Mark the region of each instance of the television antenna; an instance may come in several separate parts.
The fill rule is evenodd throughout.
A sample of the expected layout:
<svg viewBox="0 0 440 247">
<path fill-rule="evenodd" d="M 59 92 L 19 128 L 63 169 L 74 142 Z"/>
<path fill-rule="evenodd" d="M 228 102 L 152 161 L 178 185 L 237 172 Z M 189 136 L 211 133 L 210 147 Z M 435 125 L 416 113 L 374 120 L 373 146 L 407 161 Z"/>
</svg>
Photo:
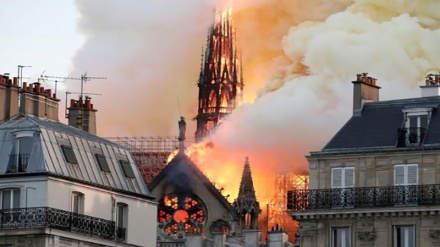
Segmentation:
<svg viewBox="0 0 440 247">
<path fill-rule="evenodd" d="M 18 65 L 18 82 L 20 87 L 22 87 L 23 70 L 23 68 L 29 68 L 33 66 L 22 65 Z"/>
<path fill-rule="evenodd" d="M 84 82 L 89 81 L 92 79 L 108 79 L 105 77 L 95 77 L 87 76 L 87 72 L 79 77 L 66 77 L 56 76 L 52 76 L 42 75 L 45 73 L 43 72 L 44 73 L 40 76 L 43 78 L 57 79 L 61 79 L 65 81 L 68 80 L 81 80 L 81 92 L 79 93 L 81 96 L 82 99 L 84 95 L 83 89 L 84 85 L 83 87 Z M 55 81 L 55 93 L 56 95 L 57 87 L 57 82 L 61 82 L 59 81 Z M 67 91 L 66 94 L 67 96 Z M 66 99 L 67 101 L 67 98 Z"/>
</svg>

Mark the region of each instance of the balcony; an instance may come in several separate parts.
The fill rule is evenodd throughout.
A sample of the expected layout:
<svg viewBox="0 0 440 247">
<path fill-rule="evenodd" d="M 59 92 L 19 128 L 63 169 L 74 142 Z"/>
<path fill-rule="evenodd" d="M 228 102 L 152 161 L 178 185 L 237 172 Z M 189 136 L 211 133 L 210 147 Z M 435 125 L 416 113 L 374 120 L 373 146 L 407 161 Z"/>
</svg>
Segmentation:
<svg viewBox="0 0 440 247">
<path fill-rule="evenodd" d="M 422 185 L 400 186 L 378 187 L 363 187 L 339 189 L 296 190 L 292 191 L 288 191 L 287 198 L 287 206 L 288 210 L 299 211 L 305 210 L 328 209 L 370 208 L 377 207 L 412 206 L 419 206 L 440 205 L 440 183 L 433 185 Z"/>
<path fill-rule="evenodd" d="M 398 138 L 397 147 L 402 147 L 419 145 L 423 143 L 426 132 L 426 128 L 416 127 L 412 127 L 414 128 L 399 128 L 398 131 Z"/>
<path fill-rule="evenodd" d="M 42 207 L 38 208 L 23 208 L 0 210 L 0 230 L 24 229 L 47 228 L 70 232 L 89 236 L 109 240 L 115 240 L 115 231 L 118 230 L 118 240 L 124 240 L 119 238 L 119 233 L 120 229 L 116 229 L 114 221 L 111 221 L 84 215 L 47 207 Z M 125 228 L 123 237 L 125 238 Z"/>
</svg>

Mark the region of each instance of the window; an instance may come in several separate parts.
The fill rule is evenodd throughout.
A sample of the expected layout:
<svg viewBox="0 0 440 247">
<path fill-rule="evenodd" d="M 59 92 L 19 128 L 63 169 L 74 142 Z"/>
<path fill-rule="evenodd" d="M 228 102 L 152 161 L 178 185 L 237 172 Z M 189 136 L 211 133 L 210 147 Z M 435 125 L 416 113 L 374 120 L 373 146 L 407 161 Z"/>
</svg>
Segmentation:
<svg viewBox="0 0 440 247">
<path fill-rule="evenodd" d="M 351 245 L 351 241 L 350 228 L 348 227 L 339 227 L 335 228 L 331 228 L 331 247 L 350 247 Z"/>
<path fill-rule="evenodd" d="M 101 170 L 102 171 L 106 172 L 110 172 L 110 168 L 109 167 L 106 159 L 104 155 L 100 154 L 95 154 L 96 159 Z"/>
<path fill-rule="evenodd" d="M 20 189 L 16 188 L 17 189 L 5 189 L 1 191 L 1 197 L 2 203 L 1 201 L 2 209 L 9 209 L 16 208 L 20 208 Z"/>
<path fill-rule="evenodd" d="M 355 182 L 354 178 L 355 172 L 355 168 L 353 167 L 340 167 L 336 168 L 332 168 L 331 177 L 332 188 L 349 188 L 354 187 L 354 182 Z"/>
<path fill-rule="evenodd" d="M 394 193 L 394 205 L 401 205 L 418 204 L 418 186 L 417 188 L 418 180 L 418 164 L 402 164 L 394 166 L 394 186 L 395 184 Z"/>
<path fill-rule="evenodd" d="M 405 116 L 404 129 L 402 133 L 402 139 L 404 136 L 406 145 L 418 145 L 423 143 L 428 126 L 431 116 L 432 108 L 409 108 L 403 110 L 404 116 Z"/>
<path fill-rule="evenodd" d="M 400 164 L 394 166 L 394 185 L 397 186 L 417 185 L 418 183 L 418 165 L 416 164 Z"/>
<path fill-rule="evenodd" d="M 61 145 L 61 148 L 63 152 L 65 158 L 68 163 L 74 164 L 78 164 L 75 154 L 71 146 Z"/>
<path fill-rule="evenodd" d="M 125 240 L 126 238 L 126 229 L 128 225 L 128 205 L 124 203 L 118 203 L 117 206 L 117 239 L 120 240 Z"/>
<path fill-rule="evenodd" d="M 129 162 L 125 160 L 119 160 L 120 164 L 125 176 L 128 178 L 135 178 L 135 176 L 131 166 Z"/>
<path fill-rule="evenodd" d="M 28 162 L 32 151 L 33 143 L 33 132 L 29 131 L 23 131 L 15 134 L 16 136 L 16 141 L 14 151 L 10 156 L 7 173 L 24 172 L 27 170 Z"/>
<path fill-rule="evenodd" d="M 72 197 L 71 201 L 72 203 L 71 210 L 73 213 L 82 214 L 84 213 L 84 194 L 80 192 L 72 192 Z"/>
<path fill-rule="evenodd" d="M 331 199 L 332 197 L 332 207 L 354 207 L 354 191 L 353 187 L 354 187 L 355 167 L 338 167 L 336 168 L 332 168 L 331 172 L 332 194 Z"/>
<path fill-rule="evenodd" d="M 410 225 L 408 226 L 394 226 L 393 239 L 394 247 L 415 247 L 415 229 L 414 225 Z"/>
</svg>

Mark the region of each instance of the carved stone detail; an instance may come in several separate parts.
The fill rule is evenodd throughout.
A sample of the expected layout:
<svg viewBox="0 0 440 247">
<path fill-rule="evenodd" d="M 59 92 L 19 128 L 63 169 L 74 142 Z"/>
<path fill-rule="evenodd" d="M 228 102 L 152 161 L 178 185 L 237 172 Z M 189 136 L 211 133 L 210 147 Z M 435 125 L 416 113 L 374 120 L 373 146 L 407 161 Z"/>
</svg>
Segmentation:
<svg viewBox="0 0 440 247">
<path fill-rule="evenodd" d="M 434 229 L 436 230 L 429 230 L 429 237 L 433 240 L 431 241 L 438 242 L 440 241 L 440 230 L 438 229 Z"/>
<path fill-rule="evenodd" d="M 374 231 L 359 231 L 358 233 L 357 231 L 357 236 L 360 241 L 370 243 L 374 242 L 376 235 Z"/>
</svg>

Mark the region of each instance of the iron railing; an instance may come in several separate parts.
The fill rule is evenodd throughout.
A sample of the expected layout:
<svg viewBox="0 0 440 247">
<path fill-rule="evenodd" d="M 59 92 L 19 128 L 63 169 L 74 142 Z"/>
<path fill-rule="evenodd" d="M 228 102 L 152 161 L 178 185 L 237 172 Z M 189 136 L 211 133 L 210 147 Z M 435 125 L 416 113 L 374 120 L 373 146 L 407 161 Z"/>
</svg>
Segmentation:
<svg viewBox="0 0 440 247">
<path fill-rule="evenodd" d="M 433 185 L 420 185 L 400 186 L 378 187 L 362 187 L 339 189 L 294 190 L 288 191 L 287 198 L 287 208 L 290 210 L 327 209 L 350 208 L 392 207 L 395 206 L 417 206 L 440 205 L 440 183 Z"/>
<path fill-rule="evenodd" d="M 30 155 L 28 154 L 12 154 L 9 156 L 9 160 L 7 173 L 26 172 Z"/>
<path fill-rule="evenodd" d="M 115 240 L 115 222 L 108 220 L 70 212 L 62 210 L 46 207 L 39 207 L 37 208 L 18 208 L 14 209 L 0 210 L 0 230 L 13 229 L 49 228 L 76 233 L 109 240 Z"/>
<path fill-rule="evenodd" d="M 126 228 L 117 227 L 116 230 L 116 234 L 117 240 L 122 240 L 120 241 L 126 240 Z"/>
<path fill-rule="evenodd" d="M 418 127 L 413 127 L 411 128 L 399 128 L 398 131 L 398 141 L 397 146 L 400 147 L 405 147 L 409 145 L 411 146 L 414 145 L 421 144 L 423 143 L 426 132 L 426 128 Z"/>
</svg>

